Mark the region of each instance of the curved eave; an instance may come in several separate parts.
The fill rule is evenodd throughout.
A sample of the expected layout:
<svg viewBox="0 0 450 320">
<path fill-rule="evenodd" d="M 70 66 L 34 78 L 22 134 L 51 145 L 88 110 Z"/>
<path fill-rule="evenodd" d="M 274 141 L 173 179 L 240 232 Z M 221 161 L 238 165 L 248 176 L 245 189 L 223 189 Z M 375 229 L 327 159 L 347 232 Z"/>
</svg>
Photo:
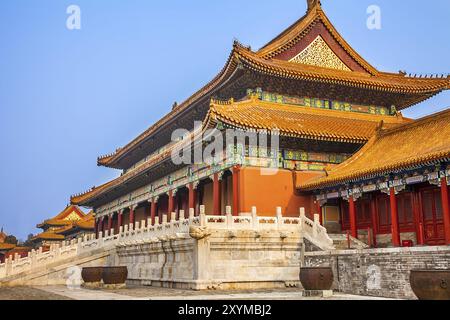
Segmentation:
<svg viewBox="0 0 450 320">
<path fill-rule="evenodd" d="M 32 238 L 32 240 L 47 240 L 51 241 L 54 240 L 64 240 L 64 236 L 56 234 L 57 233 L 44 233 L 46 232 L 39 234 Z"/>
<path fill-rule="evenodd" d="M 450 152 L 441 152 L 433 154 L 429 154 L 400 162 L 398 163 L 368 170 L 361 171 L 350 174 L 343 177 L 329 179 L 325 178 L 317 182 L 301 184 L 296 187 L 303 191 L 309 191 L 313 190 L 340 186 L 356 180 L 366 180 L 384 176 L 395 171 L 413 170 L 422 165 L 433 165 L 440 161 L 450 161 Z"/>
<path fill-rule="evenodd" d="M 418 167 L 425 166 L 434 165 L 438 162 L 448 162 L 450 159 L 450 146 L 447 142 L 448 132 L 450 128 L 448 120 L 450 116 L 450 108 L 443 111 L 423 118 L 410 123 L 403 124 L 389 129 L 378 129 L 376 135 L 359 151 L 346 161 L 332 169 L 326 172 L 328 176 L 319 178 L 314 178 L 299 184 L 296 187 L 302 191 L 308 191 L 339 186 L 354 181 L 371 179 L 395 172 L 400 171 L 417 169 Z M 375 144 L 384 143 L 380 140 L 390 138 L 392 146 L 384 145 L 383 149 L 395 148 L 395 143 L 403 143 L 410 146 L 404 157 L 394 161 L 390 158 L 384 163 L 365 169 L 359 164 L 369 162 L 373 159 L 377 158 L 381 159 L 377 153 L 382 149 Z M 438 147 L 433 144 L 431 149 L 421 154 L 425 149 L 416 147 L 418 143 L 422 142 L 428 145 L 429 138 L 432 144 L 432 139 L 438 137 Z M 426 132 L 426 137 L 417 137 L 414 132 Z M 402 137 L 395 136 L 402 133 L 407 135 Z M 409 131 L 417 129 L 419 131 Z M 420 138 L 420 142 L 415 141 Z M 439 137 L 440 133 L 444 136 Z M 371 148 L 375 148 L 373 152 Z"/>
<path fill-rule="evenodd" d="M 372 76 L 359 72 L 351 72 L 325 68 L 277 60 L 265 60 L 248 51 L 239 51 L 239 58 L 243 65 L 251 70 L 273 76 L 282 77 L 296 80 L 311 81 L 331 84 L 383 92 L 387 92 L 395 94 L 417 94 L 432 95 L 449 88 L 450 77 L 444 78 L 412 78 L 399 75 L 389 74 L 385 74 L 377 76 Z"/>
<path fill-rule="evenodd" d="M 230 80 L 234 74 L 238 66 L 235 58 L 237 49 L 242 46 L 236 40 L 233 45 L 233 49 L 224 67 L 217 76 L 206 85 L 181 104 L 136 138 L 124 147 L 119 149 L 113 154 L 99 157 L 97 162 L 99 166 L 104 166 L 119 169 L 123 169 L 118 165 L 118 161 L 140 144 L 152 136 L 161 128 L 170 121 L 177 117 L 183 112 L 187 110 L 195 103 L 197 103 L 219 88 Z"/>
<path fill-rule="evenodd" d="M 105 194 L 124 184 L 126 184 L 135 179 L 139 177 L 146 172 L 153 169 L 165 161 L 171 158 L 172 149 L 169 150 L 158 156 L 148 162 L 143 164 L 138 168 L 134 170 L 129 172 L 124 175 L 102 185 L 94 188 L 84 193 L 72 196 L 70 200 L 72 204 L 87 207 L 92 207 L 92 203 L 98 200 Z"/>
<path fill-rule="evenodd" d="M 219 111 L 212 104 L 207 120 L 210 125 L 208 126 L 213 127 L 219 121 L 231 126 L 234 127 L 246 130 L 259 130 L 278 131 L 281 136 L 288 137 L 311 140 L 346 143 L 361 144 L 365 143 L 371 138 L 368 136 L 344 134 L 340 135 L 336 134 L 330 134 L 314 130 L 303 130 L 279 128 L 275 126 L 270 127 L 266 126 L 251 124 L 234 118 L 225 113 Z"/>
</svg>

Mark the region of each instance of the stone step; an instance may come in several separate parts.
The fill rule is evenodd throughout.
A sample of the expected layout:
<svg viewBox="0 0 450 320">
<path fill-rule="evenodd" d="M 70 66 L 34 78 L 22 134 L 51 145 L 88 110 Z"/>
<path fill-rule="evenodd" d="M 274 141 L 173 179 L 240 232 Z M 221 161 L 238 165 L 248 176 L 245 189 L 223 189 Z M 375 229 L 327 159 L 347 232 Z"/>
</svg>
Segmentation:
<svg viewBox="0 0 450 320">
<path fill-rule="evenodd" d="M 337 250 L 344 250 L 349 249 L 348 246 L 348 241 L 347 234 L 329 234 L 330 237 L 333 241 L 333 243 Z M 370 248 L 367 244 L 360 240 L 350 236 L 350 249 L 358 249 L 358 250 Z"/>
<path fill-rule="evenodd" d="M 68 269 L 72 267 L 87 265 L 91 266 L 104 264 L 102 261 L 110 256 L 110 251 L 101 251 L 103 252 L 92 254 L 84 254 L 86 255 L 72 257 L 47 266 L 22 272 L 0 280 L 0 287 L 5 286 L 33 285 L 46 285 L 50 283 L 53 284 L 65 284 L 66 278 L 65 274 Z M 51 283 L 52 274 L 59 275 L 52 278 L 59 283 Z"/>
</svg>

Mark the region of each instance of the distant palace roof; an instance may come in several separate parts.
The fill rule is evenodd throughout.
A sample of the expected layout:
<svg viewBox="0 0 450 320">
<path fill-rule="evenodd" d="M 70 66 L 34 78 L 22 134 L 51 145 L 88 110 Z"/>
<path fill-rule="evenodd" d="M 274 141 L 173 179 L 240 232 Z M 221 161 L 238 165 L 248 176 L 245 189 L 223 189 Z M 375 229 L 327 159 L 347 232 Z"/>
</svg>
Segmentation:
<svg viewBox="0 0 450 320">
<path fill-rule="evenodd" d="M 89 230 L 87 231 L 92 230 L 93 232 L 95 225 L 95 219 L 94 214 L 92 211 L 84 217 L 79 221 L 77 221 L 72 225 L 65 227 L 60 230 L 55 231 L 56 234 L 62 235 L 66 235 L 75 233 L 78 231 Z"/>
<path fill-rule="evenodd" d="M 126 157 L 132 154 L 153 137 L 164 127 L 182 115 L 201 101 L 206 102 L 210 99 L 222 88 L 231 82 L 238 73 L 243 70 L 260 75 L 272 76 L 274 78 L 300 82 L 306 85 L 315 85 L 322 84 L 331 85 L 335 89 L 344 90 L 355 89 L 353 94 L 366 97 L 371 96 L 369 92 L 375 92 L 375 96 L 383 94 L 388 96 L 390 101 L 400 110 L 411 106 L 427 99 L 444 90 L 450 89 L 450 76 L 434 77 L 408 76 L 403 72 L 396 73 L 380 72 L 363 59 L 342 37 L 333 26 L 321 8 L 320 1 L 315 1 L 310 4 L 307 14 L 258 51 L 256 52 L 235 42 L 229 58 L 225 66 L 219 74 L 209 83 L 132 141 L 112 154 L 98 158 L 98 165 L 121 169 L 126 165 L 120 162 Z"/>
<path fill-rule="evenodd" d="M 399 170 L 413 169 L 419 165 L 430 164 L 439 161 L 450 159 L 450 108 L 442 112 L 423 118 L 419 120 L 392 128 L 379 130 L 375 136 L 358 152 L 347 161 L 327 171 L 326 176 L 315 178 L 305 181 L 299 181 L 297 188 L 303 190 L 310 190 L 341 185 L 347 182 L 366 178 L 368 179 L 384 175 Z"/>
<path fill-rule="evenodd" d="M 17 246 L 15 244 L 1 243 L 0 244 L 0 251 L 8 251 L 13 249 Z"/>
<path fill-rule="evenodd" d="M 50 227 L 58 227 L 72 225 L 76 221 L 81 220 L 85 215 L 81 209 L 74 205 L 70 205 L 64 209 L 64 210 L 54 217 L 43 222 L 37 225 L 37 227 L 42 229 Z"/>
<path fill-rule="evenodd" d="M 45 231 L 33 237 L 32 240 L 64 240 L 66 235 L 79 230 L 94 230 L 94 221 L 93 212 L 86 214 L 78 207 L 74 205 L 70 205 L 64 209 L 61 213 L 51 219 L 45 221 L 36 227 L 44 229 Z"/>
<path fill-rule="evenodd" d="M 56 233 L 52 231 L 47 231 L 49 232 L 43 232 L 33 237 L 32 240 L 60 240 L 62 241 L 66 238 L 62 235 L 56 234 Z"/>
</svg>

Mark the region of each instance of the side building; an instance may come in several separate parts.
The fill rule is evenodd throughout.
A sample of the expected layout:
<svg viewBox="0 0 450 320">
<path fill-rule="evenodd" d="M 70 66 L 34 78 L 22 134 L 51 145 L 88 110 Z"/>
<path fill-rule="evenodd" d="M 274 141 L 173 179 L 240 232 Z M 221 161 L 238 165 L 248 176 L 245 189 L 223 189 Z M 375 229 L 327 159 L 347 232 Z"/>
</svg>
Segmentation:
<svg viewBox="0 0 450 320">
<path fill-rule="evenodd" d="M 31 241 L 35 248 L 42 247 L 47 248 L 54 244 L 60 244 L 62 241 L 71 240 L 86 234 L 90 234 L 94 232 L 94 217 L 93 212 L 86 214 L 79 208 L 71 204 L 56 216 L 37 225 L 37 227 L 43 230 L 43 231 L 32 238 Z"/>
</svg>

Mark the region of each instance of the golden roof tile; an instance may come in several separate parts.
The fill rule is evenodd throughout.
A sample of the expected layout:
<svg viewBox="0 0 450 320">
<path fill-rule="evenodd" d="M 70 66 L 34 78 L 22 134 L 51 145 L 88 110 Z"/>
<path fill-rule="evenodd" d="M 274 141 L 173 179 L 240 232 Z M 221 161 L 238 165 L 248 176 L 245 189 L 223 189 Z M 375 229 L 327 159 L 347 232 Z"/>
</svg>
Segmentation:
<svg viewBox="0 0 450 320">
<path fill-rule="evenodd" d="M 4 251 L 7 250 L 11 250 L 17 246 L 13 244 L 4 243 L 0 243 L 0 250 Z"/>
<path fill-rule="evenodd" d="M 450 108 L 444 111 L 395 128 L 379 130 L 377 134 L 358 152 L 348 160 L 332 169 L 326 171 L 326 177 L 316 178 L 305 181 L 298 181 L 296 188 L 303 190 L 311 190 L 340 185 L 353 180 L 382 176 L 396 170 L 404 170 L 437 161 L 450 160 Z"/>
<path fill-rule="evenodd" d="M 54 217 L 43 222 L 36 226 L 39 228 L 42 228 L 52 226 L 67 226 L 72 225 L 74 221 L 81 219 L 86 215 L 81 211 L 81 209 L 74 205 L 68 205 L 64 210 Z M 71 218 L 73 215 L 74 219 Z"/>
<path fill-rule="evenodd" d="M 37 235 L 32 238 L 32 240 L 63 240 L 66 238 L 62 235 L 56 234 L 55 232 L 49 231 L 48 232 L 44 232 Z"/>
<path fill-rule="evenodd" d="M 384 121 L 386 127 L 392 127 L 406 122 L 410 122 L 411 120 L 398 116 L 385 116 L 316 108 L 283 104 L 258 100 L 253 98 L 248 100 L 227 104 L 212 102 L 209 114 L 209 118 L 219 120 L 223 122 L 243 128 L 262 129 L 269 130 L 278 129 L 282 135 L 285 135 L 308 139 L 345 142 L 354 143 L 365 143 L 371 138 L 380 122 Z"/>
</svg>

